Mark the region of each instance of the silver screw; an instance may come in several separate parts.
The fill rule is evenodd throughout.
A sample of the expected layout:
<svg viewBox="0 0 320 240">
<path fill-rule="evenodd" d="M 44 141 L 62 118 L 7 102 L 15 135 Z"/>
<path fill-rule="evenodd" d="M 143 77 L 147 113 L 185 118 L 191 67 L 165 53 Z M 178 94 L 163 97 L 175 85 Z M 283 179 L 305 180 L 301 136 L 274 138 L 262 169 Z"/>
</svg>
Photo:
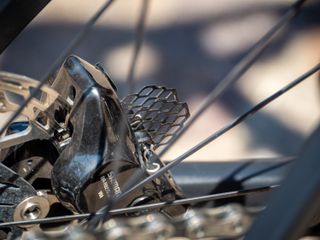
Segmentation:
<svg viewBox="0 0 320 240">
<path fill-rule="evenodd" d="M 39 218 L 40 214 L 41 216 L 41 211 L 39 207 L 36 205 L 33 205 L 29 206 L 24 209 L 23 208 L 22 214 L 23 218 L 27 220 L 33 220 Z"/>
</svg>

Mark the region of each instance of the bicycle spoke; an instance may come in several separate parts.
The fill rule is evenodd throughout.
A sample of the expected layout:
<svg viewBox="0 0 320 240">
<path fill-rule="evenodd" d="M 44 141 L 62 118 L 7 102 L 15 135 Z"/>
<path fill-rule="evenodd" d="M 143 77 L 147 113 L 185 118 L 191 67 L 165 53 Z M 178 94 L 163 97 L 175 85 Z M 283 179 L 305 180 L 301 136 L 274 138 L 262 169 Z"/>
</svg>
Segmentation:
<svg viewBox="0 0 320 240">
<path fill-rule="evenodd" d="M 238 64 L 234 66 L 231 70 L 208 95 L 200 104 L 200 105 L 190 119 L 186 122 L 184 126 L 168 143 L 161 151 L 159 154 L 160 157 L 164 155 L 176 142 L 192 125 L 211 104 L 219 97 L 247 71 L 256 61 L 266 48 L 277 33 L 295 17 L 301 8 L 303 4 L 307 0 L 297 0 L 290 8 L 282 17 L 277 24 L 266 33 L 251 49 Z"/>
<path fill-rule="evenodd" d="M 105 11 L 107 9 L 110 7 L 113 0 L 108 0 L 94 15 L 86 24 L 70 43 L 66 49 L 63 52 L 55 61 L 49 70 L 44 76 L 41 80 L 39 84 L 30 95 L 19 108 L 9 119 L 3 126 L 0 130 L 0 137 L 13 121 L 21 114 L 23 110 L 32 99 L 33 98 L 39 94 L 40 90 L 46 83 L 50 77 L 59 66 L 61 63 L 71 52 L 76 46 L 79 43 L 92 27 L 94 24 L 100 17 Z"/>
<path fill-rule="evenodd" d="M 184 153 L 163 167 L 155 173 L 151 175 L 125 192 L 116 199 L 118 201 L 123 199 L 131 193 L 160 176 L 169 170 L 177 165 L 185 159 L 201 149 L 213 141 L 244 121 L 246 119 L 267 105 L 271 102 L 303 81 L 313 74 L 319 71 L 320 67 L 320 64 L 317 65 L 290 83 L 273 94 L 250 109 L 222 128 L 211 135 L 207 138 Z"/>
<path fill-rule="evenodd" d="M 115 0 L 107 0 L 101 7 L 89 20 L 81 30 L 74 38 L 67 47 L 60 55 L 55 61 L 49 70 L 45 75 L 42 80 L 46 79 L 49 79 L 50 77 L 56 70 L 65 59 L 75 48 L 84 38 L 92 28 L 93 26 L 102 15 L 111 5 L 114 1 Z"/>
<path fill-rule="evenodd" d="M 133 93 L 135 89 L 134 80 L 134 76 L 140 50 L 144 39 L 144 35 L 146 22 L 147 14 L 149 7 L 149 0 L 143 0 L 140 14 L 138 22 L 135 33 L 135 41 L 134 50 L 129 69 L 127 80 L 128 90 L 128 94 Z"/>
<path fill-rule="evenodd" d="M 205 202 L 217 200 L 222 199 L 231 198 L 248 195 L 249 194 L 253 194 L 258 193 L 267 192 L 279 187 L 279 185 L 272 185 L 270 186 L 258 187 L 256 188 L 240 190 L 226 192 L 207 195 L 176 200 L 169 202 L 164 202 L 149 204 L 127 208 L 111 210 L 110 213 L 113 215 L 119 214 L 123 214 L 135 212 L 148 210 L 165 207 L 178 205 L 191 204 L 201 202 Z"/>
<path fill-rule="evenodd" d="M 292 157 L 290 157 L 284 162 L 275 164 L 275 165 L 261 170 L 250 174 L 244 177 L 239 180 L 241 183 L 258 176 L 273 170 L 281 168 L 287 165 L 292 163 L 292 161 L 296 158 Z"/>
<path fill-rule="evenodd" d="M 264 192 L 268 192 L 274 189 L 279 187 L 279 185 L 274 185 L 270 186 L 266 186 L 248 189 L 227 192 L 215 194 L 206 195 L 204 196 L 181 199 L 169 202 L 163 202 L 143 205 L 139 206 L 117 209 L 111 210 L 109 211 L 110 215 L 118 215 L 142 211 L 171 206 L 177 205 L 190 204 L 194 203 L 211 201 L 220 199 L 231 198 Z M 85 219 L 97 215 L 101 215 L 104 213 L 98 213 L 94 214 L 90 213 L 84 213 L 86 214 L 69 215 L 65 216 L 53 217 L 42 219 L 31 220 L 2 223 L 0 223 L 0 228 L 4 228 L 8 227 L 24 225 L 41 224 L 59 222 Z"/>
</svg>

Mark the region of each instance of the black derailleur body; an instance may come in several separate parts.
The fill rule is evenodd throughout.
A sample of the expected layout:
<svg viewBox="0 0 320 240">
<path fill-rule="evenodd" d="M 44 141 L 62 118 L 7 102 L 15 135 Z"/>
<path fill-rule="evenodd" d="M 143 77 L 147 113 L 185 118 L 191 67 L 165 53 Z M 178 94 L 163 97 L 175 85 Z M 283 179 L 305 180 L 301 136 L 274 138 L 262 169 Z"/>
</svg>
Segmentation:
<svg viewBox="0 0 320 240">
<path fill-rule="evenodd" d="M 163 165 L 152 149 L 152 143 L 145 140 L 149 138 L 147 132 L 133 131 L 126 112 L 118 98 L 115 85 L 100 66 L 94 66 L 76 56 L 69 56 L 60 69 L 51 87 L 57 91 L 69 104 L 71 108 L 65 109 L 53 105 L 55 121 L 65 124 L 65 130 L 55 132 L 56 141 L 62 144 L 56 144 L 60 153 L 53 166 L 51 180 L 54 192 L 60 201 L 67 207 L 73 211 L 80 212 L 95 212 L 104 206 L 112 197 L 117 196 L 124 192 L 127 182 L 132 180 L 132 176 L 140 176 L 133 181 L 139 181 L 147 177 Z M 113 205 L 117 208 L 162 201 L 170 201 L 182 197 L 182 193 L 169 173 L 157 179 Z M 186 206 L 165 207 L 162 211 L 171 216 L 182 213 L 186 210 Z M 148 159 L 155 159 L 151 164 Z"/>
</svg>

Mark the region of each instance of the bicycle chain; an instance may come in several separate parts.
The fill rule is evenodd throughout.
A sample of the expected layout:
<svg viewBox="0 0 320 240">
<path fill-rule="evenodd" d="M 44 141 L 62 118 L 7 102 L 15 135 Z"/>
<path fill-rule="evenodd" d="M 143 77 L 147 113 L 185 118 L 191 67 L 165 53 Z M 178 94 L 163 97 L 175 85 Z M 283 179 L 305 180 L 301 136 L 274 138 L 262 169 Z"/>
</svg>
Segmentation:
<svg viewBox="0 0 320 240">
<path fill-rule="evenodd" d="M 173 239 L 183 237 L 183 239 L 236 239 L 244 235 L 250 227 L 252 219 L 243 207 L 237 204 L 232 204 L 215 208 L 190 210 L 183 215 L 174 218 L 170 218 L 158 213 L 152 213 L 137 217 L 113 218 L 104 223 L 99 227 L 93 230 L 78 227 L 71 229 L 65 233 L 54 235 L 50 235 L 34 231 L 26 234 L 24 240 L 77 240 L 96 240 L 100 239 L 117 240 L 130 240 L 137 239 L 141 240 L 166 239 Z"/>
</svg>

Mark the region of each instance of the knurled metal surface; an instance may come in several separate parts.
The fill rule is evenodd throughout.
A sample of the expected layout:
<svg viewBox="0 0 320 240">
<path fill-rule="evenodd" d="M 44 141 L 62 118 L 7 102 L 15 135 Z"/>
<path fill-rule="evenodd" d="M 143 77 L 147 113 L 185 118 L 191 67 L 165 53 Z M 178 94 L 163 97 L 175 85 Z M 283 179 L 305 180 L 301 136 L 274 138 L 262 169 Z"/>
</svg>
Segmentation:
<svg viewBox="0 0 320 240">
<path fill-rule="evenodd" d="M 180 102 L 175 89 L 171 89 L 161 86 L 146 86 L 137 93 L 125 97 L 121 102 L 124 109 L 127 113 L 128 119 L 133 131 L 144 131 L 150 136 L 152 143 L 156 148 L 167 143 L 180 129 L 189 116 L 190 115 L 188 107 L 186 103 Z"/>
</svg>

